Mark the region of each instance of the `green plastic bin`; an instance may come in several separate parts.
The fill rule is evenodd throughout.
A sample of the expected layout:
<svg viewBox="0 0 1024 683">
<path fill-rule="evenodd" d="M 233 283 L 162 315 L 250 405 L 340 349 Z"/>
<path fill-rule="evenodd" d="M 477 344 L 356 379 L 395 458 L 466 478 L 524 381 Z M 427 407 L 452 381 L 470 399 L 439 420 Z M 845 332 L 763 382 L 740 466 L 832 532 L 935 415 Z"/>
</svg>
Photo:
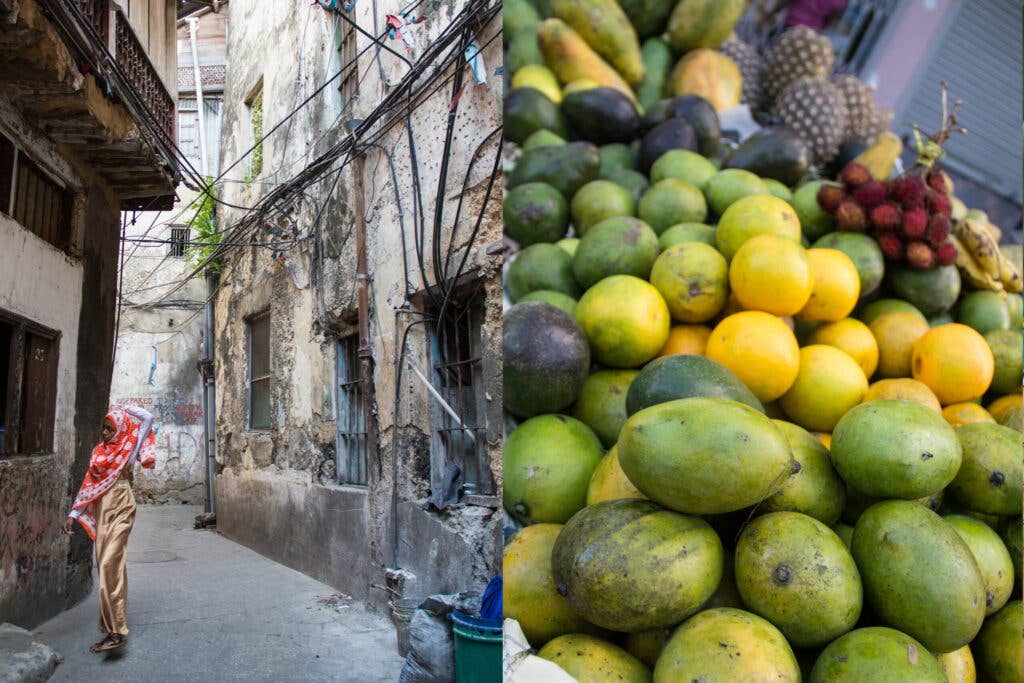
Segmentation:
<svg viewBox="0 0 1024 683">
<path fill-rule="evenodd" d="M 453 623 L 456 683 L 502 683 L 502 624 L 500 620 L 488 620 L 471 617 L 459 612 L 452 612 L 450 618 Z"/>
</svg>

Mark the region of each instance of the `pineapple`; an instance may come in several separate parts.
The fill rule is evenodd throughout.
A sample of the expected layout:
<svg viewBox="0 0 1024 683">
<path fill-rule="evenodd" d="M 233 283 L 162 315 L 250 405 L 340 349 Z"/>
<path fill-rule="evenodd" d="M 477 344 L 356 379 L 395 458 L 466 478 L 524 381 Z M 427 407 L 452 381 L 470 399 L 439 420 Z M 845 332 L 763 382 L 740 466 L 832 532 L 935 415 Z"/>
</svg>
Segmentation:
<svg viewBox="0 0 1024 683">
<path fill-rule="evenodd" d="M 856 141 L 866 141 L 875 136 L 875 107 L 872 90 L 855 76 L 849 75 L 834 75 L 831 80 L 844 96 L 848 116 L 843 142 Z"/>
<path fill-rule="evenodd" d="M 766 86 L 769 99 L 773 103 L 788 85 L 799 78 L 808 76 L 823 79 L 831 72 L 835 61 L 835 52 L 828 38 L 805 26 L 797 26 L 786 30 L 778 39 L 768 58 Z"/>
<path fill-rule="evenodd" d="M 718 50 L 734 61 L 740 70 L 742 78 L 742 91 L 741 102 L 748 105 L 753 112 L 765 108 L 763 82 L 766 66 L 764 61 L 753 46 L 740 40 L 733 35 L 720 46 Z"/>
<path fill-rule="evenodd" d="M 802 77 L 790 84 L 780 95 L 775 104 L 774 113 L 799 135 L 810 147 L 816 164 L 824 164 L 834 157 L 843 139 L 847 124 L 847 113 L 842 92 L 833 84 L 822 78 Z"/>
</svg>

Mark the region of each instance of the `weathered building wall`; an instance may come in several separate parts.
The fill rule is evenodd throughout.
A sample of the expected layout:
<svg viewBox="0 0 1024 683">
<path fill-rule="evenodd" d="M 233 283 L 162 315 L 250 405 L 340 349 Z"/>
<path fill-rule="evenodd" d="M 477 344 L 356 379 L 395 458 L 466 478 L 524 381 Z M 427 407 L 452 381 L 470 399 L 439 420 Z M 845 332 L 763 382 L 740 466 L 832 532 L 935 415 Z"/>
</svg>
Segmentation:
<svg viewBox="0 0 1024 683">
<path fill-rule="evenodd" d="M 54 441 L 53 453 L 27 456 L 12 453 L 0 457 L 0 619 L 31 627 L 82 599 L 91 588 L 91 544 L 80 534 L 70 540 L 59 529 L 85 471 L 93 444 L 97 443 L 109 391 L 116 283 L 118 220 L 116 205 L 102 183 L 74 160 L 60 157 L 57 149 L 36 138 L 22 141 L 40 158 L 64 170 L 75 187 L 91 187 L 80 196 L 73 219 L 78 234 L 72 257 L 40 239 L 6 216 L 0 213 L 0 308 L 60 333 Z M 0 118 L 25 133 L 22 121 L 0 102 Z"/>
<path fill-rule="evenodd" d="M 369 322 L 377 442 L 371 446 L 366 487 L 337 484 L 336 346 L 339 338 L 355 333 L 358 318 L 355 238 L 356 164 L 312 186 L 296 204 L 293 220 L 300 241 L 284 253 L 296 269 L 297 285 L 267 249 L 234 248 L 226 260 L 216 301 L 217 475 L 218 530 L 361 599 L 384 601 L 385 568 L 404 568 L 416 574 L 415 594 L 480 588 L 499 568 L 500 506 L 496 495 L 486 495 L 438 513 L 423 510 L 425 499 L 444 472 L 431 452 L 430 395 L 408 367 L 404 367 L 398 404 L 400 429 L 395 430 L 396 351 L 406 325 L 422 316 L 424 282 L 410 264 L 407 290 L 402 262 L 418 263 L 412 238 L 413 184 L 405 127 L 395 126 L 379 142 L 393 159 L 397 188 L 387 156 L 378 148 L 366 148 L 361 183 L 365 199 L 369 287 Z M 334 33 L 345 25 L 320 7 L 285 6 L 263 0 L 235 0 L 228 32 L 228 69 L 223 126 L 222 169 L 241 156 L 253 142 L 246 101 L 262 78 L 264 131 L 268 131 L 340 69 Z M 248 206 L 346 135 L 344 122 L 366 117 L 407 70 L 401 61 L 383 51 L 378 62 L 371 49 L 358 62 L 356 99 L 343 103 L 335 85 L 329 86 L 263 143 L 263 171 L 253 178 L 245 161 L 227 174 L 222 196 L 226 202 Z M 500 491 L 501 374 L 499 257 L 487 250 L 501 241 L 500 198 L 495 190 L 462 279 L 485 291 L 482 363 L 487 399 L 487 434 L 494 491 Z M 474 151 L 501 120 L 501 81 L 493 72 L 500 60 L 500 37 L 484 50 L 489 82 L 478 86 L 467 69 L 458 114 L 444 204 L 442 255 L 447 247 L 461 185 Z M 449 84 L 411 114 L 428 240 L 452 92 Z M 247 429 L 247 318 L 267 312 L 271 319 L 272 429 L 265 431 Z M 498 139 L 493 137 L 470 172 L 455 247 L 467 241 L 481 207 Z M 419 52 L 456 16 L 463 3 L 444 2 L 429 11 L 416 33 Z M 429 375 L 431 365 L 426 338 L 420 325 L 409 332 L 405 355 Z M 372 34 L 374 23 L 371 4 L 358 3 L 351 17 Z M 268 41 L 296 61 L 261 59 Z M 398 12 L 398 3 L 377 3 L 379 33 L 386 13 Z M 475 37 L 482 45 L 500 29 L 500 17 Z M 242 213 L 220 206 L 221 225 L 231 225 Z M 397 558 L 394 546 L 393 492 L 397 493 Z M 457 249 L 448 275 L 453 275 L 462 253 Z M 362 50 L 370 41 L 358 34 L 355 49 Z M 432 273 L 428 243 L 424 266 Z M 388 45 L 403 52 L 402 42 L 391 40 Z M 398 459 L 391 459 L 393 438 Z M 403 205 L 400 219 L 396 193 Z"/>
</svg>

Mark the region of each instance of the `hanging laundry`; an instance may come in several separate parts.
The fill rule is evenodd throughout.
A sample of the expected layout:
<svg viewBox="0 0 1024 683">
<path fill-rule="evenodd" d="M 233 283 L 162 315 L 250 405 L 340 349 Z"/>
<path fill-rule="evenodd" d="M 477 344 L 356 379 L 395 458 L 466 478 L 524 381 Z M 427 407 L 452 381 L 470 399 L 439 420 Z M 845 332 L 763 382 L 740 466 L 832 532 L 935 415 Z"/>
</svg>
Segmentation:
<svg viewBox="0 0 1024 683">
<path fill-rule="evenodd" d="M 486 83 L 486 68 L 481 49 L 476 39 L 473 39 L 465 51 L 465 58 L 472 71 L 477 84 L 482 84 Z"/>
<path fill-rule="evenodd" d="M 414 31 L 416 26 L 426 21 L 426 17 L 421 15 L 417 18 L 413 19 L 407 14 L 400 15 L 386 15 L 386 25 L 389 29 L 388 34 L 390 39 L 400 38 L 405 44 L 407 51 L 411 53 L 415 50 L 416 46 Z"/>
</svg>

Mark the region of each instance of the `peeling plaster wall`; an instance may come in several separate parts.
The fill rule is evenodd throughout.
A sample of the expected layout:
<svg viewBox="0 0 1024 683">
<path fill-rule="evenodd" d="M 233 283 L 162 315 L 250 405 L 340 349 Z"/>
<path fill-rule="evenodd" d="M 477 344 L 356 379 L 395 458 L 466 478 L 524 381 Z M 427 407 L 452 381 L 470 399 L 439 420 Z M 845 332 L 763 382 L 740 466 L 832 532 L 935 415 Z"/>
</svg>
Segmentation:
<svg viewBox="0 0 1024 683">
<path fill-rule="evenodd" d="M 500 506 L 497 496 L 487 505 L 460 505 L 441 513 L 424 511 L 423 504 L 440 472 L 430 449 L 430 396 L 408 368 L 403 371 L 397 423 L 394 413 L 396 345 L 407 324 L 419 317 L 396 309 L 422 311 L 424 282 L 417 269 L 412 234 L 412 179 L 405 127 L 395 126 L 380 142 L 393 158 L 399 186 L 395 189 L 387 157 L 378 148 L 367 149 L 363 169 L 369 272 L 370 340 L 378 440 L 371 452 L 367 487 L 340 486 L 335 483 L 334 381 L 337 338 L 356 332 L 357 308 L 353 165 L 311 187 L 293 209 L 299 242 L 285 256 L 297 269 L 300 289 L 266 249 L 236 248 L 227 260 L 215 311 L 217 404 L 218 528 L 225 534 L 355 596 L 381 604 L 389 595 L 370 586 L 385 584 L 384 568 L 402 567 L 416 574 L 415 595 L 482 587 L 500 568 Z M 245 99 L 262 77 L 264 131 L 268 131 L 339 69 L 334 41 L 335 18 L 317 6 L 293 6 L 261 0 L 234 0 L 230 22 L 221 168 L 238 159 L 253 142 Z M 371 49 L 358 61 L 358 97 L 346 107 L 331 85 L 263 143 L 263 172 L 251 179 L 245 161 L 228 173 L 222 197 L 233 204 L 253 205 L 266 189 L 287 179 L 345 135 L 344 120 L 365 117 L 390 89 L 384 78 L 396 84 L 407 67 L 397 58 L 382 51 L 379 65 Z M 486 303 L 482 356 L 491 472 L 499 493 L 501 429 L 500 256 L 487 253 L 501 238 L 501 198 L 497 182 L 461 280 L 483 287 Z M 445 196 L 441 252 L 447 249 L 462 181 L 474 150 L 501 122 L 500 36 L 484 52 L 489 81 L 477 86 L 468 69 L 459 108 Z M 433 285 L 429 240 L 451 95 L 449 84 L 411 114 L 427 227 L 426 270 Z M 247 429 L 247 317 L 269 311 L 271 318 L 272 428 L 266 432 Z M 481 207 L 498 137 L 494 136 L 469 175 L 449 276 L 453 275 Z M 425 9 L 428 19 L 415 32 L 420 50 L 457 15 L 462 2 L 437 2 Z M 431 361 L 421 325 L 408 336 L 407 357 L 426 371 Z M 398 556 L 392 553 L 392 466 L 398 477 Z M 358 3 L 351 17 L 373 33 L 372 5 Z M 476 37 L 482 45 L 500 30 L 500 16 Z M 218 217 L 223 226 L 238 220 L 240 212 L 220 206 Z M 263 60 L 267 43 L 296 60 Z M 377 3 L 378 18 L 399 11 L 398 2 Z M 409 286 L 403 273 L 403 222 Z M 365 48 L 369 40 L 358 34 L 356 50 Z M 391 460 L 392 440 L 397 440 L 397 463 Z"/>
</svg>

